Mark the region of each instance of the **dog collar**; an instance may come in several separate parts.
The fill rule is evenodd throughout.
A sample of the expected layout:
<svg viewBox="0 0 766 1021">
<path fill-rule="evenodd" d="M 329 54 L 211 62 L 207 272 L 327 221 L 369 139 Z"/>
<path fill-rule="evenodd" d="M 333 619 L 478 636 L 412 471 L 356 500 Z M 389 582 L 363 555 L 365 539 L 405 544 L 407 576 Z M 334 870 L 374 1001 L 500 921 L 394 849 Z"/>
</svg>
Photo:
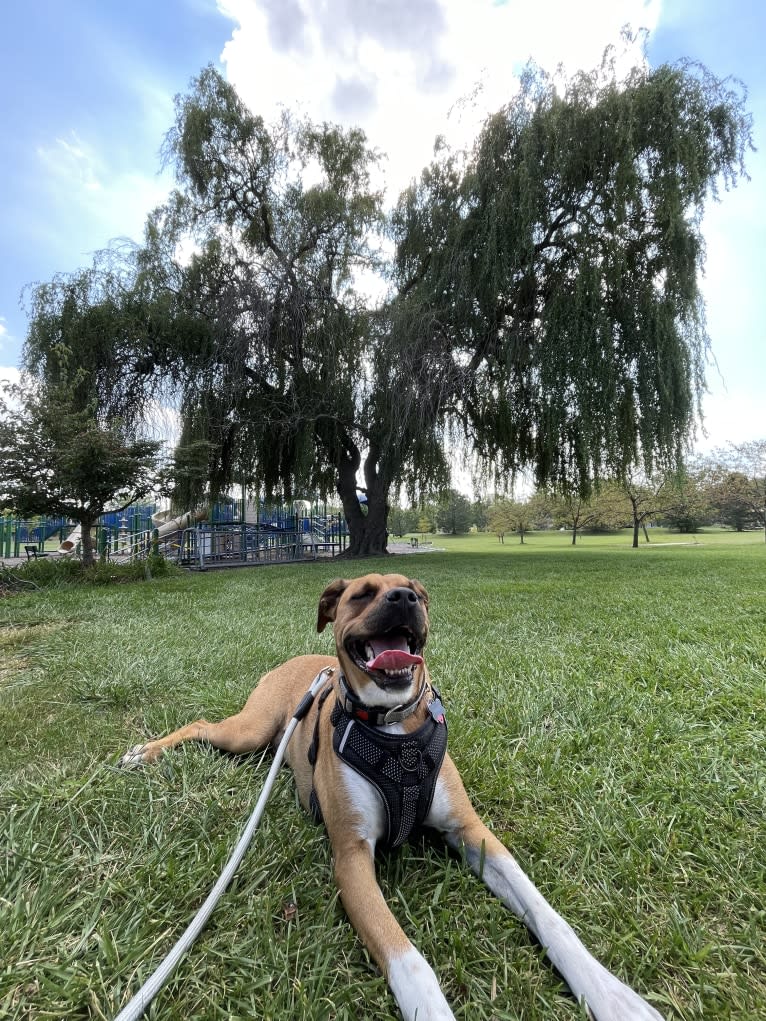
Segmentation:
<svg viewBox="0 0 766 1021">
<path fill-rule="evenodd" d="M 425 693 L 427 685 L 424 680 L 418 693 L 412 702 L 389 709 L 383 707 L 369 706 L 359 700 L 351 691 L 344 676 L 340 673 L 340 691 L 338 700 L 345 712 L 351 717 L 362 721 L 371 726 L 383 726 L 392 725 L 403 721 L 415 712 Z"/>
</svg>

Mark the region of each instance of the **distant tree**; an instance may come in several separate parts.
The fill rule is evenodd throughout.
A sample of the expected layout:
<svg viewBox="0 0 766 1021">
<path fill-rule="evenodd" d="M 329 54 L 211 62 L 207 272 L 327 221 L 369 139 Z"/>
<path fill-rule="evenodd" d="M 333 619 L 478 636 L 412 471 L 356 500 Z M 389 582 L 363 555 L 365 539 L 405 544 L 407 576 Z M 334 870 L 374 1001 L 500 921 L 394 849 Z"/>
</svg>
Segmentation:
<svg viewBox="0 0 766 1021">
<path fill-rule="evenodd" d="M 426 509 L 420 513 L 417 524 L 417 531 L 423 535 L 431 533 L 434 529 L 434 520 L 431 514 Z"/>
<path fill-rule="evenodd" d="M 526 533 L 534 526 L 538 513 L 538 508 L 533 500 L 525 501 L 510 501 L 509 505 L 510 517 L 514 530 L 519 536 L 520 544 L 524 544 Z"/>
<path fill-rule="evenodd" d="M 490 507 L 488 513 L 489 526 L 492 532 L 497 535 L 500 542 L 504 544 L 505 533 L 516 532 L 519 536 L 520 544 L 524 544 L 526 533 L 531 527 L 539 510 L 532 501 L 518 501 L 505 498 L 498 498 Z"/>
<path fill-rule="evenodd" d="M 487 512 L 488 529 L 497 536 L 500 543 L 504 544 L 505 534 L 512 531 L 513 527 L 508 506 L 508 501 L 501 498 L 497 498 L 490 505 Z"/>
<path fill-rule="evenodd" d="M 576 493 L 569 494 L 556 495 L 551 498 L 551 508 L 555 524 L 572 531 L 572 545 L 576 545 L 577 537 L 579 531 L 599 521 L 599 514 L 597 502 L 594 496 L 583 497 Z"/>
<path fill-rule="evenodd" d="M 647 543 L 650 541 L 647 527 L 647 523 L 665 507 L 665 491 L 667 487 L 667 479 L 664 475 L 651 477 L 639 472 L 628 472 L 620 485 L 630 505 L 633 535 L 632 548 L 639 548 L 639 529 L 642 529 Z"/>
<path fill-rule="evenodd" d="M 389 526 L 389 530 L 392 535 L 404 536 L 404 534 L 413 532 L 417 530 L 419 516 L 417 510 L 413 508 L 405 508 L 398 504 L 394 504 L 390 509 L 388 518 Z"/>
<path fill-rule="evenodd" d="M 83 383 L 81 372 L 74 374 L 70 383 L 65 374 L 46 386 L 20 385 L 8 389 L 13 403 L 0 402 L 0 504 L 6 504 L 23 516 L 42 514 L 67 517 L 81 524 L 82 562 L 87 566 L 93 562 L 94 552 L 91 530 L 105 510 L 122 510 L 151 493 L 160 483 L 162 476 L 159 463 L 160 443 L 131 436 L 116 419 L 107 423 L 99 421 L 92 406 L 78 406 Z"/>
<path fill-rule="evenodd" d="M 471 513 L 472 525 L 475 525 L 478 531 L 484 531 L 488 526 L 488 514 L 489 504 L 481 498 L 476 498 L 471 505 Z"/>
<path fill-rule="evenodd" d="M 766 439 L 737 444 L 732 444 L 730 450 L 730 457 L 737 470 L 747 479 L 747 486 L 745 490 L 745 498 L 753 519 L 756 524 L 764 530 L 764 538 L 766 542 Z"/>
<path fill-rule="evenodd" d="M 472 522 L 471 503 L 465 496 L 456 490 L 450 488 L 437 504 L 436 519 L 436 525 L 443 532 L 453 535 L 467 533 L 470 529 Z"/>
<path fill-rule="evenodd" d="M 753 523 L 751 507 L 748 495 L 749 481 L 742 472 L 731 470 L 720 464 L 714 474 L 711 484 L 711 497 L 720 523 L 740 533 L 751 527 Z"/>
<path fill-rule="evenodd" d="M 553 508 L 547 493 L 543 490 L 538 490 L 530 495 L 526 501 L 530 514 L 530 524 L 532 528 L 539 530 L 546 530 L 552 528 L 554 519 L 553 514 Z"/>
<path fill-rule="evenodd" d="M 695 468 L 682 468 L 670 480 L 665 490 L 663 504 L 659 513 L 663 523 L 683 534 L 694 534 L 702 524 L 709 521 L 711 511 L 706 472 L 700 467 Z"/>
<path fill-rule="evenodd" d="M 596 517 L 591 526 L 594 530 L 613 531 L 632 526 L 632 508 L 622 484 L 614 480 L 599 481 L 590 497 L 590 503 L 596 513 Z"/>
</svg>

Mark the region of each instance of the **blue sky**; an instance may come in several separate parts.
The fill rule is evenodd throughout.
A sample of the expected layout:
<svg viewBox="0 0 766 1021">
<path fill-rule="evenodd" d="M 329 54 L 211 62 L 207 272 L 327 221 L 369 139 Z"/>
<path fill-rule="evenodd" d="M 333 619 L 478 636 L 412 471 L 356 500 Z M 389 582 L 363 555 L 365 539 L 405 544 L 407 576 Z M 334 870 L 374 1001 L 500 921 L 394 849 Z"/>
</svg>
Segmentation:
<svg viewBox="0 0 766 1021">
<path fill-rule="evenodd" d="M 18 300 L 24 285 L 90 263 L 92 253 L 120 235 L 140 239 L 145 214 L 162 199 L 173 182 L 160 172 L 159 148 L 173 115 L 173 98 L 206 62 L 217 65 L 254 109 L 269 117 L 283 104 L 315 117 L 362 124 L 374 144 L 389 154 L 385 181 L 393 195 L 428 160 L 433 137 L 440 131 L 459 142 L 471 136 L 481 116 L 511 95 L 514 71 L 531 56 L 544 66 L 591 67 L 625 22 L 650 29 L 649 57 L 652 64 L 687 57 L 700 60 L 719 76 L 736 75 L 748 86 L 758 148 L 748 161 L 751 180 L 709 207 L 704 224 L 709 253 L 704 284 L 716 366 L 710 367 L 705 411 L 710 438 L 701 447 L 766 437 L 763 406 L 766 387 L 766 317 L 763 263 L 766 220 L 766 71 L 762 54 L 766 28 L 766 4 L 756 0 L 539 0 L 534 6 L 520 0 L 196 0 L 35 0 L 27 4 L 5 2 L 0 13 L 0 136 L 3 142 L 0 163 L 0 378 L 15 378 L 27 324 Z M 457 102 L 479 84 L 471 110 Z"/>
</svg>

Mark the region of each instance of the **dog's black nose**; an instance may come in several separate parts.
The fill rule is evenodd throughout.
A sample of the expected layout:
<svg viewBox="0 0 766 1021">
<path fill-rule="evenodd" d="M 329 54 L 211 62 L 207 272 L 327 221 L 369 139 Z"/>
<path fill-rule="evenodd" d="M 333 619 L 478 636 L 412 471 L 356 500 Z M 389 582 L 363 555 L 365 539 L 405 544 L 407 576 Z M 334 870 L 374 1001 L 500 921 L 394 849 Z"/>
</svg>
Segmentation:
<svg viewBox="0 0 766 1021">
<path fill-rule="evenodd" d="M 399 587 L 386 591 L 386 600 L 393 602 L 403 602 L 416 603 L 418 598 L 416 593 L 412 590 L 406 587 Z"/>
</svg>

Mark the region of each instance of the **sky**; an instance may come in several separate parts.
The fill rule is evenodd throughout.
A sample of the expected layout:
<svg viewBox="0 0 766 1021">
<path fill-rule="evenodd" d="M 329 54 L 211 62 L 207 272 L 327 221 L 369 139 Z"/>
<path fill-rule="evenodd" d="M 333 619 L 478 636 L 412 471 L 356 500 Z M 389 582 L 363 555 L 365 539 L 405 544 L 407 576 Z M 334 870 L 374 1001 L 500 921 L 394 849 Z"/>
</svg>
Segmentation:
<svg viewBox="0 0 766 1021">
<path fill-rule="evenodd" d="M 606 44 L 619 44 L 622 25 L 648 29 L 648 59 L 652 65 L 687 58 L 700 61 L 719 77 L 734 76 L 747 85 L 757 151 L 748 157 L 749 179 L 708 206 L 703 224 L 708 258 L 703 282 L 713 354 L 703 408 L 707 434 L 697 441 L 700 450 L 766 437 L 766 372 L 766 62 L 762 56 L 766 25 L 766 4 L 761 0 L 514 0 L 150 0 L 37 0 L 22 4 L 10 0 L 0 6 L 0 379 L 16 380 L 28 321 L 20 299 L 25 286 L 91 264 L 93 253 L 124 236 L 140 242 L 146 214 L 164 199 L 174 182 L 160 160 L 161 140 L 173 121 L 173 100 L 205 64 L 216 65 L 254 111 L 271 120 L 283 106 L 315 119 L 361 125 L 373 145 L 386 154 L 384 182 L 391 202 L 429 160 L 437 133 L 460 145 L 472 139 L 482 118 L 512 96 L 519 71 L 530 58 L 544 68 L 589 69 L 597 64 Z"/>
</svg>

